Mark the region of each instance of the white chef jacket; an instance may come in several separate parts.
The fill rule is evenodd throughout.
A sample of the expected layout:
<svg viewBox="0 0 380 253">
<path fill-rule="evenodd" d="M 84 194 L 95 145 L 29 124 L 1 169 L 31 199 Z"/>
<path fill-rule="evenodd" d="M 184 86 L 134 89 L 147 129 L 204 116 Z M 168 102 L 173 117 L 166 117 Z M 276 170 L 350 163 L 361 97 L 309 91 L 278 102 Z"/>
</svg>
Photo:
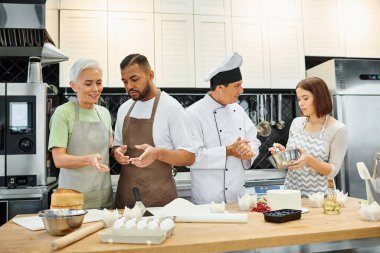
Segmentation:
<svg viewBox="0 0 380 253">
<path fill-rule="evenodd" d="M 182 149 L 190 152 L 195 153 L 192 143 L 188 120 L 184 109 L 180 103 L 168 94 L 162 91 L 155 116 L 153 126 L 153 136 L 154 146 L 173 150 L 178 149 Z M 117 120 L 115 125 L 114 140 L 112 146 L 119 146 L 123 145 L 123 140 L 122 131 L 125 117 L 134 101 L 131 99 L 123 103 L 120 107 L 117 114 Z M 137 101 L 135 106 L 129 116 L 140 119 L 149 119 L 151 116 L 155 97 L 147 101 Z"/>
<path fill-rule="evenodd" d="M 191 184 L 192 202 L 196 204 L 204 204 L 212 202 L 210 201 L 219 202 L 224 201 L 228 203 L 236 203 L 239 195 L 240 198 L 245 192 L 244 183 L 245 185 L 244 170 L 249 169 L 259 153 L 260 142 L 257 138 L 257 129 L 242 107 L 236 103 L 223 106 L 212 99 L 210 95 L 206 94 L 205 97 L 187 108 L 188 115 L 191 121 L 193 143 L 196 151 L 196 162 L 190 167 L 191 171 Z M 250 144 L 256 155 L 250 160 L 242 160 L 232 156 L 226 156 L 226 146 L 235 142 L 239 136 L 240 137 L 250 140 Z"/>
</svg>

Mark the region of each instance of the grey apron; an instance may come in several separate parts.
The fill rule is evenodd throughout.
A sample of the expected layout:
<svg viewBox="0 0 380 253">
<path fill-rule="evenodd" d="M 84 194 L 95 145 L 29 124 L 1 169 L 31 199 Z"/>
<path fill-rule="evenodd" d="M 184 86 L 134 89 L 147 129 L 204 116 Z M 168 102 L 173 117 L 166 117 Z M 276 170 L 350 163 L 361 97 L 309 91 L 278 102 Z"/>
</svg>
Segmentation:
<svg viewBox="0 0 380 253">
<path fill-rule="evenodd" d="M 310 167 L 305 166 L 301 169 L 296 169 L 288 170 L 285 180 L 284 188 L 289 189 L 296 189 L 301 191 L 302 197 L 307 197 L 311 194 L 319 192 L 325 193 L 327 189 L 327 177 L 317 172 Z M 303 123 L 303 125 L 301 129 L 289 139 L 287 146 L 288 149 L 292 149 L 298 146 L 302 147 L 306 152 L 318 159 L 322 161 L 327 162 L 329 157 L 324 148 L 323 133 L 324 132 L 327 120 L 327 116 L 324 123 L 324 124 L 319 134 L 317 135 L 303 131 L 307 122 L 307 118 Z"/>
<path fill-rule="evenodd" d="M 176 185 L 172 173 L 172 165 L 156 160 L 147 167 L 140 168 L 132 164 L 122 165 L 116 193 L 116 208 L 125 208 L 125 206 L 132 208 L 135 202 L 131 188 L 137 187 L 140 192 L 142 202 L 147 207 L 156 207 L 166 205 L 177 197 Z M 158 90 L 155 99 L 150 119 L 141 119 L 133 118 L 129 116 L 137 102 L 133 103 L 124 120 L 123 129 L 123 144 L 128 146 L 126 155 L 132 158 L 141 156 L 143 150 L 136 149 L 134 145 L 138 145 L 146 143 L 154 147 L 153 134 L 153 124 L 156 111 L 160 97 L 160 90 Z"/>
<path fill-rule="evenodd" d="M 111 207 L 113 202 L 112 195 L 112 189 L 110 173 L 108 172 L 104 173 L 91 166 L 81 167 L 83 168 L 71 169 L 61 168 L 59 178 L 59 188 L 63 188 L 74 189 L 83 193 L 84 195 L 84 209 L 99 208 L 106 208 Z M 95 107 L 95 110 L 100 120 L 96 122 L 79 121 L 79 110 L 78 103 L 75 101 L 75 120 L 72 134 L 68 144 L 67 153 L 71 155 L 79 156 L 91 154 L 101 154 L 103 158 L 100 162 L 105 165 L 109 166 L 109 144 L 110 134 Z"/>
</svg>

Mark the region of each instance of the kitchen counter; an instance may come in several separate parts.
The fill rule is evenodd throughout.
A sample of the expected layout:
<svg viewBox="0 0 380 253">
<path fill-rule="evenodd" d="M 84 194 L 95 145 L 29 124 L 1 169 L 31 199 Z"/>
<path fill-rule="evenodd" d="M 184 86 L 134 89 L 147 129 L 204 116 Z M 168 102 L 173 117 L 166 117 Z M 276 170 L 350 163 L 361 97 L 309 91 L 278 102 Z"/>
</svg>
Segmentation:
<svg viewBox="0 0 380 253">
<path fill-rule="evenodd" d="M 358 213 L 359 207 L 359 200 L 350 198 L 346 207 L 342 208 L 342 213 L 338 215 L 325 215 L 321 208 L 311 208 L 304 198 L 302 206 L 309 208 L 310 212 L 302 215 L 300 220 L 280 224 L 265 222 L 262 213 L 248 212 L 249 220 L 246 224 L 176 223 L 172 236 L 159 245 L 117 244 L 101 243 L 97 232 L 63 249 L 58 252 L 163 252 L 167 253 L 176 252 L 209 252 L 232 251 L 294 245 L 311 245 L 309 249 L 315 245 L 331 249 L 344 249 L 380 245 L 380 222 L 373 222 L 363 221 Z M 9 222 L 0 227 L 0 252 L 50 252 L 50 243 L 58 237 L 49 236 L 44 230 L 32 232 Z M 228 205 L 228 211 L 233 212 L 239 212 L 236 205 Z"/>
</svg>

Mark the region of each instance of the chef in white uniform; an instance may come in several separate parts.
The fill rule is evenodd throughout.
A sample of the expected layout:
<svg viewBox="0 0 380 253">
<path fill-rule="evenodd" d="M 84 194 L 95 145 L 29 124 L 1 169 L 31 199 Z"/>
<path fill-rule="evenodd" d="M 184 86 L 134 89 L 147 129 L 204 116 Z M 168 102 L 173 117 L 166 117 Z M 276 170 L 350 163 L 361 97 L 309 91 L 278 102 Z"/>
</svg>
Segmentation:
<svg viewBox="0 0 380 253">
<path fill-rule="evenodd" d="M 236 101 L 243 91 L 242 80 L 240 69 L 242 62 L 242 58 L 237 52 L 230 56 L 213 70 L 205 77 L 205 81 L 210 81 L 211 91 L 206 94 L 205 97 L 187 108 L 187 112 L 191 122 L 193 142 L 196 150 L 196 160 L 194 164 L 190 166 L 191 172 L 191 198 L 193 203 L 198 204 L 206 204 L 212 201 L 219 202 L 233 203 L 238 201 L 238 197 L 244 195 L 245 191 L 245 176 L 244 170 L 249 169 L 259 152 L 260 141 L 257 138 L 257 130 L 253 123 L 244 110 Z"/>
</svg>

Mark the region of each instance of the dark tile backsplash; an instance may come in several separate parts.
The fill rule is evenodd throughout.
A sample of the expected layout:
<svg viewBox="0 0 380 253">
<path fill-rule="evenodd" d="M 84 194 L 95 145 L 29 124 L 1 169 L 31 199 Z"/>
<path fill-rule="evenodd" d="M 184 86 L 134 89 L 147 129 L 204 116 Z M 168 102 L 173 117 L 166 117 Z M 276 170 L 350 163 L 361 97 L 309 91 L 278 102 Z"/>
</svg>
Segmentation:
<svg viewBox="0 0 380 253">
<path fill-rule="evenodd" d="M 273 126 L 271 130 L 271 134 L 267 137 L 258 137 L 262 144 L 260 148 L 260 153 L 258 157 L 251 168 L 254 169 L 263 169 L 272 168 L 272 167 L 266 158 L 270 155 L 267 149 L 272 146 L 275 141 L 282 144 L 286 144 L 287 141 L 289 128 L 292 120 L 295 116 L 295 102 L 294 95 L 288 92 L 283 93 L 282 106 L 282 120 L 285 121 L 285 129 L 280 130 Z M 250 90 L 252 91 L 247 91 L 239 97 L 238 103 L 244 108 L 248 116 L 254 121 L 255 125 L 257 124 L 256 114 L 257 104 L 257 94 L 267 94 L 266 118 L 269 122 L 270 116 L 270 100 L 268 91 L 256 90 Z M 99 102 L 102 105 L 108 108 L 111 114 L 114 124 L 116 120 L 117 111 L 120 105 L 126 101 L 129 97 L 124 93 L 117 93 L 107 94 L 108 90 L 103 93 Z M 199 93 L 198 94 L 195 88 L 192 92 L 187 91 L 183 92 L 180 88 L 176 91 L 172 89 L 166 90 L 162 88 L 180 102 L 185 108 L 204 97 L 205 92 Z M 274 96 L 275 109 L 274 118 L 277 122 L 277 116 L 278 100 L 277 95 L 280 93 L 272 93 Z M 115 161 L 111 161 L 111 168 L 113 173 L 118 174 L 120 167 Z M 70 97 L 75 96 L 73 93 L 68 93 L 63 97 L 68 100 Z M 184 167 L 178 167 L 177 171 L 188 171 L 188 169 Z"/>
</svg>

